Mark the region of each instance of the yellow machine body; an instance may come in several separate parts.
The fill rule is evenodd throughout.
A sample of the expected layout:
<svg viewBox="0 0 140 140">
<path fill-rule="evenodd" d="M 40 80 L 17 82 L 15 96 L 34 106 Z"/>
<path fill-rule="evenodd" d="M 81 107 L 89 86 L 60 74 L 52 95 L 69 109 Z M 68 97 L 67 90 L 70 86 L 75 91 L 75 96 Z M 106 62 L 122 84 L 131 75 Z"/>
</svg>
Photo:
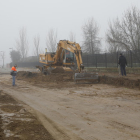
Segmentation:
<svg viewBox="0 0 140 140">
<path fill-rule="evenodd" d="M 47 52 L 44 54 L 40 54 L 39 57 L 39 62 L 44 64 L 42 71 L 43 70 L 44 70 L 48 68 L 49 67 L 55 67 L 60 66 L 73 68 L 75 66 L 74 59 L 75 56 L 76 60 L 79 72 L 84 68 L 81 55 L 81 48 L 79 44 L 74 42 L 71 42 L 67 40 L 60 40 L 58 44 L 57 49 L 55 53 L 53 52 Z"/>
</svg>

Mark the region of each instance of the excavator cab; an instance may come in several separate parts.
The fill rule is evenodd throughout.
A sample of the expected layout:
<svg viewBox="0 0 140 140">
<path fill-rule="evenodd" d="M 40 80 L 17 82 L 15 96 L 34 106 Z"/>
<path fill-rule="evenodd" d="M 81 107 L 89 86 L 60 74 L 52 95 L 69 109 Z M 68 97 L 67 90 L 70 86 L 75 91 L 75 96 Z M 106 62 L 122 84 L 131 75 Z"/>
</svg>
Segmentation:
<svg viewBox="0 0 140 140">
<path fill-rule="evenodd" d="M 67 50 L 65 50 L 66 62 L 67 63 L 73 63 L 74 61 L 74 53 L 71 52 Z"/>
</svg>

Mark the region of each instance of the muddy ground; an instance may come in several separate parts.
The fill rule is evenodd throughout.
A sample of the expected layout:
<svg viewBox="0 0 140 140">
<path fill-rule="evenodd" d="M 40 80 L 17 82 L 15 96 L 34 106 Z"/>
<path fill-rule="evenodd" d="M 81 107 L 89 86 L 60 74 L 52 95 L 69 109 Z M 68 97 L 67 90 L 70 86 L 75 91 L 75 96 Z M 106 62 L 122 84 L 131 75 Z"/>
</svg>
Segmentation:
<svg viewBox="0 0 140 140">
<path fill-rule="evenodd" d="M 82 83 L 75 83 L 73 79 L 73 73 L 70 72 L 66 73 L 65 72 L 59 73 L 55 72 L 50 75 L 43 75 L 39 73 L 34 72 L 30 72 L 20 71 L 16 78 L 16 82 L 17 86 L 13 87 L 11 86 L 12 80 L 10 75 L 0 75 L 0 88 L 6 96 L 12 96 L 16 101 L 18 106 L 15 111 L 15 107 L 5 106 L 1 108 L 6 111 L 13 110 L 13 112 L 18 113 L 25 109 L 27 113 L 28 118 L 32 117 L 43 125 L 45 129 L 54 139 L 61 140 L 125 140 L 140 140 L 140 100 L 140 75 L 129 75 L 126 77 L 122 77 L 118 75 L 112 75 L 100 73 L 98 81 L 91 81 L 85 84 L 83 80 Z M 16 125 L 12 125 L 9 129 L 15 130 Z M 27 104 L 22 109 L 19 107 L 23 106 L 20 104 Z M 40 132 L 37 136 L 43 136 Z M 29 135 L 34 132 L 34 128 Z M 6 101 L 3 105 L 8 103 Z M 2 129 L 3 136 L 5 136 Z M 21 115 L 19 118 L 23 117 Z M 25 116 L 22 118 L 26 118 Z"/>
<path fill-rule="evenodd" d="M 1 90 L 0 91 L 0 140 L 29 140 L 33 139 L 34 140 L 54 140 L 52 136 L 50 134 L 44 127 L 37 119 L 36 117 L 29 112 L 27 110 L 22 103 L 17 102 L 17 101 L 7 94 Z"/>
<path fill-rule="evenodd" d="M 59 69 L 57 72 L 56 70 L 54 71 L 50 75 L 46 75 L 39 73 L 26 71 L 22 71 L 18 72 L 17 76 L 17 80 L 24 80 L 29 82 L 35 85 L 41 86 L 45 86 L 44 85 L 49 88 L 60 88 L 77 87 L 85 86 L 86 87 L 91 86 L 90 84 L 110 84 L 116 86 L 120 86 L 130 88 L 135 88 L 140 89 L 140 77 L 139 75 L 131 74 L 127 75 L 129 76 L 122 76 L 114 74 L 107 74 L 109 73 L 103 74 L 104 73 L 99 74 L 99 76 L 98 80 L 82 80 L 76 81 L 76 83 L 75 85 L 74 78 L 74 73 L 72 72 L 63 72 L 65 71 L 60 72 Z M 86 84 L 87 82 L 88 84 Z"/>
</svg>

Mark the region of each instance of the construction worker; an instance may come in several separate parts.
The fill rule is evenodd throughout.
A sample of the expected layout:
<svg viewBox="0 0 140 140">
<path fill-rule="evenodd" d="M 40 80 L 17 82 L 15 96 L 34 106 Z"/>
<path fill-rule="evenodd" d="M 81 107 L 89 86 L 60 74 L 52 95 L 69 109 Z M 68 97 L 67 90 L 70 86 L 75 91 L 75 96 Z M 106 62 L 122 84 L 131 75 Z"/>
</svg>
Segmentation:
<svg viewBox="0 0 140 140">
<path fill-rule="evenodd" d="M 12 76 L 12 85 L 15 86 L 15 80 L 17 72 L 16 68 L 17 66 L 18 65 L 14 65 L 11 69 L 11 73 L 10 73 Z"/>
<path fill-rule="evenodd" d="M 125 68 L 127 65 L 127 63 L 126 58 L 121 54 L 123 53 L 120 53 L 119 62 L 120 67 L 122 76 L 125 75 L 126 77 L 126 72 Z"/>
</svg>

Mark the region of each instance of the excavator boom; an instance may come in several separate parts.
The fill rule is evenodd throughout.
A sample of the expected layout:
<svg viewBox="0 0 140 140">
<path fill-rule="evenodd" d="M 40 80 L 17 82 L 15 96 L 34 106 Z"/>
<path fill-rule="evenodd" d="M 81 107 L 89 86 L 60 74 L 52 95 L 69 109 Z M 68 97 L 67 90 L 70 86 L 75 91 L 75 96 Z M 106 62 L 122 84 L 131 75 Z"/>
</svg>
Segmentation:
<svg viewBox="0 0 140 140">
<path fill-rule="evenodd" d="M 80 45 L 78 43 L 62 40 L 61 40 L 58 45 L 58 54 L 56 51 L 56 56 L 57 60 L 60 56 L 60 54 L 62 49 L 60 48 L 62 48 L 71 52 L 75 54 L 76 62 L 77 62 L 78 70 L 79 72 L 83 71 L 81 70 L 84 69 L 83 62 L 82 63 L 81 49 Z"/>
</svg>

